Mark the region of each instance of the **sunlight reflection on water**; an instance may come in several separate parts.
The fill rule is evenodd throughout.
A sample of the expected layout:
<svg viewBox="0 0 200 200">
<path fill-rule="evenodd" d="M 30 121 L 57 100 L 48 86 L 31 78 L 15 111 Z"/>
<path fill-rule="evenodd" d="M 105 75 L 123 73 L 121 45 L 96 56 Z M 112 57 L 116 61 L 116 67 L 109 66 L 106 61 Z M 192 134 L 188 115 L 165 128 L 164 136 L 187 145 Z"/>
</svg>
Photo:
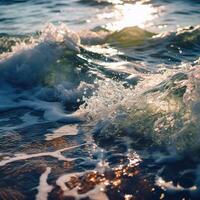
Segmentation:
<svg viewBox="0 0 200 200">
<path fill-rule="evenodd" d="M 99 14 L 98 17 L 100 19 L 113 19 L 116 21 L 107 24 L 106 27 L 107 28 L 111 30 L 119 30 L 125 27 L 136 26 L 143 27 L 154 19 L 158 17 L 160 10 L 159 8 L 153 7 L 153 5 L 151 4 L 144 4 L 140 2 L 136 2 L 135 4 L 126 3 L 122 4 L 118 4 L 114 6 L 114 11 L 112 12 Z"/>
</svg>

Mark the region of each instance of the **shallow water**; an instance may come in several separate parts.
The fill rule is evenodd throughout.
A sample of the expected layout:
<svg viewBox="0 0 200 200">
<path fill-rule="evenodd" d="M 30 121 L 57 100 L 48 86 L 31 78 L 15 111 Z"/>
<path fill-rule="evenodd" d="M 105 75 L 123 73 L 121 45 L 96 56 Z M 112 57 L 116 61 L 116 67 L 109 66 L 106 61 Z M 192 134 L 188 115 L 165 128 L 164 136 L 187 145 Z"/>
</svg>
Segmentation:
<svg viewBox="0 0 200 200">
<path fill-rule="evenodd" d="M 104 0 L 55 1 L 47 0 L 1 0 L 0 5 L 0 165 L 0 199 L 6 200 L 16 199 L 59 200 L 64 199 L 123 200 L 153 200 L 162 199 L 167 200 L 200 199 L 200 163 L 199 159 L 200 143 L 200 73 L 199 66 L 200 40 L 199 11 L 200 1 L 167 0 L 138 1 Z"/>
</svg>

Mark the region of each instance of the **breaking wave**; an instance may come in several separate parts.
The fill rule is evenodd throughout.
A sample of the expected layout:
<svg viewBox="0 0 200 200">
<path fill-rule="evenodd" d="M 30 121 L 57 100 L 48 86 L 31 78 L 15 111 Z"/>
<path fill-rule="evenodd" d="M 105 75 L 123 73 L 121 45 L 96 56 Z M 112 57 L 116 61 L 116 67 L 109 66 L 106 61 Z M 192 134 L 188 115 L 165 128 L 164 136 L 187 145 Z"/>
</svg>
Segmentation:
<svg viewBox="0 0 200 200">
<path fill-rule="evenodd" d="M 1 75 L 0 104 L 1 143 L 0 165 L 2 169 L 0 174 L 3 178 L 5 183 L 0 183 L 0 197 L 9 198 L 11 193 L 17 198 L 24 198 L 28 193 L 38 199 L 57 198 L 61 199 L 72 196 L 79 199 L 88 197 L 94 199 L 130 199 L 136 189 L 138 193 L 133 195 L 138 199 L 159 199 L 164 195 L 171 197 L 172 193 L 186 193 L 195 199 L 199 193 L 199 176 L 198 172 L 200 143 L 199 128 L 200 112 L 200 76 L 198 55 L 199 39 L 199 27 L 192 27 L 160 35 L 155 34 L 137 27 L 129 27 L 116 32 L 100 29 L 82 32 L 73 32 L 63 24 L 56 26 L 49 24 L 44 30 L 34 36 L 10 36 L 4 35 L 0 37 L 0 71 Z M 11 179 L 15 176 L 22 173 L 32 177 L 30 171 L 34 173 L 34 179 L 30 181 L 31 191 L 27 191 L 25 186 L 21 186 L 21 193 L 4 185 L 6 183 L 11 183 Z M 175 62 L 169 67 L 169 58 L 175 50 L 179 55 L 184 55 L 184 62 Z M 193 166 L 185 165 L 179 172 L 172 163 L 184 163 L 188 155 Z M 183 180 L 188 174 L 192 174 L 193 179 L 186 186 Z M 161 44 L 158 48 L 159 59 L 155 60 L 155 45 Z M 178 175 L 173 177 L 168 181 L 166 174 L 172 174 L 177 170 Z M 15 183 L 23 181 L 25 176 L 18 176 Z M 137 184 L 132 188 L 127 186 L 136 179 Z M 141 60 L 140 51 L 144 52 Z"/>
</svg>

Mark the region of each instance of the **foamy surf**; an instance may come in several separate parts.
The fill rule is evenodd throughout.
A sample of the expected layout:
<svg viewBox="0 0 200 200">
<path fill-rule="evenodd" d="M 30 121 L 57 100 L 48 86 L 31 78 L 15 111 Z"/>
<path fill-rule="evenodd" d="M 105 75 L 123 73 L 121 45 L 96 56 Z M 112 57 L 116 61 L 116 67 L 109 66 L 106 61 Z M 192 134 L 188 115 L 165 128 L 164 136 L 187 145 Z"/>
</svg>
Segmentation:
<svg viewBox="0 0 200 200">
<path fill-rule="evenodd" d="M 0 176 L 3 180 L 0 184 L 0 198 L 11 199 L 10 195 L 17 199 L 29 198 L 41 200 L 46 199 L 111 199 L 146 199 L 172 199 L 189 198 L 198 200 L 199 192 L 199 119 L 199 61 L 193 61 L 199 58 L 199 26 L 184 28 L 159 34 L 154 31 L 136 26 L 125 27 L 116 31 L 106 30 L 107 26 L 94 28 L 93 30 L 73 31 L 64 24 L 58 25 L 48 24 L 43 30 L 30 36 L 15 36 L 11 38 L 5 35 L 0 38 L 0 70 L 1 74 L 0 105 L 0 143 L 1 147 L 0 158 Z M 123 2 L 94 2 L 101 6 L 105 4 L 111 6 L 117 4 L 121 6 Z"/>
<path fill-rule="evenodd" d="M 53 187 L 54 186 L 48 185 L 47 180 L 48 176 L 51 172 L 51 168 L 47 167 L 46 171 L 41 175 L 40 179 L 40 183 L 38 187 L 38 193 L 36 197 L 36 200 L 47 200 L 48 198 L 48 193 L 50 193 L 52 191 Z"/>
<path fill-rule="evenodd" d="M 85 106 L 90 119 L 94 120 L 108 119 L 111 121 L 110 125 L 106 125 L 97 136 L 101 138 L 107 137 L 116 138 L 122 131 L 122 138 L 126 133 L 125 129 L 130 129 L 127 134 L 131 137 L 131 128 L 133 132 L 133 137 L 135 131 L 140 134 L 144 134 L 148 137 L 153 137 L 153 142 L 160 144 L 171 145 L 176 147 L 178 151 L 188 152 L 199 149 L 198 118 L 199 120 L 198 108 L 199 100 L 199 71 L 198 66 L 191 66 L 189 69 L 173 71 L 158 75 L 149 75 L 143 76 L 143 80 L 134 89 L 126 88 L 121 84 L 113 81 L 99 81 L 99 87 L 96 95 L 86 101 L 87 106 L 83 105 L 82 108 L 85 109 Z M 109 132 L 110 127 L 117 131 L 113 133 Z M 121 123 L 121 119 L 126 120 Z M 123 113 L 122 117 L 119 116 Z"/>
<path fill-rule="evenodd" d="M 80 145 L 65 148 L 52 152 L 45 152 L 33 154 L 27 154 L 23 153 L 15 154 L 15 157 L 3 157 L 3 159 L 4 160 L 0 161 L 0 166 L 3 166 L 9 163 L 10 163 L 22 160 L 26 160 L 31 158 L 40 157 L 44 157 L 48 156 L 53 157 L 59 160 L 67 161 L 71 161 L 75 159 L 70 159 L 69 157 L 69 159 L 65 157 L 61 154 L 64 150 L 65 151 L 80 147 L 84 145 L 85 145 L 87 144 L 82 144 Z"/>
<path fill-rule="evenodd" d="M 76 135 L 78 134 L 78 130 L 77 126 L 70 125 L 66 125 L 66 126 L 61 127 L 51 133 L 46 134 L 46 140 L 53 140 L 53 139 L 61 137 L 67 135 Z"/>
</svg>

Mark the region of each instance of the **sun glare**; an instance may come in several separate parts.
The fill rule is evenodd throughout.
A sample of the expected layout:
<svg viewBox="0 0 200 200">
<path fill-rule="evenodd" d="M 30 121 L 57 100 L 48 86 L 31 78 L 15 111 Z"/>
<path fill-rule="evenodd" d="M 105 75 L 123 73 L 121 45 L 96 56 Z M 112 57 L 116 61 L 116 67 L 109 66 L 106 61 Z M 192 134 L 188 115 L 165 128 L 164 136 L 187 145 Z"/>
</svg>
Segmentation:
<svg viewBox="0 0 200 200">
<path fill-rule="evenodd" d="M 125 27 L 136 26 L 143 27 L 148 23 L 152 21 L 157 15 L 158 14 L 158 10 L 150 4 L 144 4 L 140 2 L 137 2 L 134 4 L 127 3 L 123 4 L 119 4 L 114 6 L 114 11 L 109 13 L 104 13 L 99 16 L 101 18 L 107 18 L 114 19 L 114 22 L 109 23 L 106 27 L 111 30 L 119 30 Z"/>
</svg>

